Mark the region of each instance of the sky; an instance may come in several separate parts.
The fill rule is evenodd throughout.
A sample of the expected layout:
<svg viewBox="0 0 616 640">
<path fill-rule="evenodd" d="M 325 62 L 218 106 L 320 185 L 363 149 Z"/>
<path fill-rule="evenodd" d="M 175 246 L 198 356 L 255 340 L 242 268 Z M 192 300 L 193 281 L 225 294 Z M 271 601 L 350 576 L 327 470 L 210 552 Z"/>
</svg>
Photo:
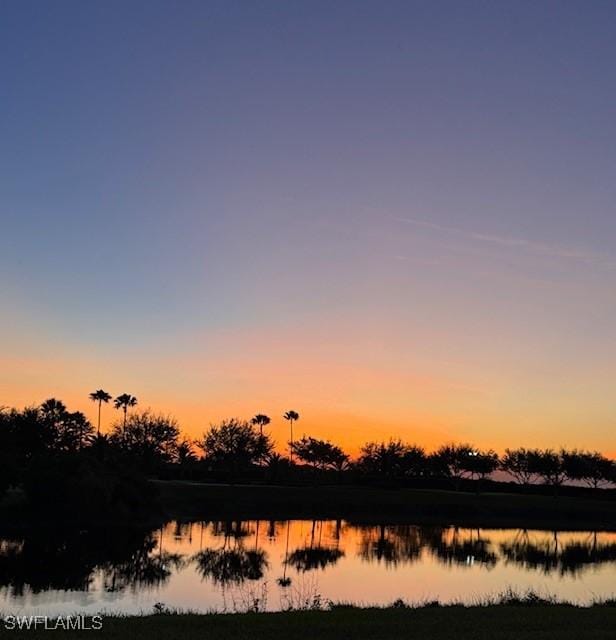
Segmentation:
<svg viewBox="0 0 616 640">
<path fill-rule="evenodd" d="M 96 418 L 88 393 L 99 388 L 138 396 L 140 407 L 174 414 L 191 437 L 225 417 L 272 416 L 271 433 L 282 448 L 288 436 L 282 413 L 291 408 L 301 413 L 295 432 L 328 438 L 354 451 L 366 440 L 400 437 L 431 449 L 446 441 L 466 441 L 501 451 L 507 446 L 584 447 L 616 454 L 616 117 L 616 6 L 613 2 L 341 1 L 336 2 L 0 0 L 0 405 L 25 406 L 55 396 Z M 118 417 L 110 406 L 103 411 L 105 428 Z"/>
</svg>

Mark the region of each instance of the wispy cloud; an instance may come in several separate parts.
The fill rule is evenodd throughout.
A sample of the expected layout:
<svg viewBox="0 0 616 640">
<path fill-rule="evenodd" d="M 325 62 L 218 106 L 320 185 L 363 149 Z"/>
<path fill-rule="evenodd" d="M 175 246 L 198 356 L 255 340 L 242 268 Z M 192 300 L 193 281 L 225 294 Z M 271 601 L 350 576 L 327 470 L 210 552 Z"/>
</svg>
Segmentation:
<svg viewBox="0 0 616 640">
<path fill-rule="evenodd" d="M 403 217 L 393 218 L 398 222 L 457 236 L 472 241 L 491 244 L 514 249 L 520 249 L 537 255 L 589 263 L 610 268 L 616 268 L 616 259 L 609 255 L 583 249 L 555 244 L 532 241 L 527 239 L 484 233 L 435 223 L 422 219 Z"/>
</svg>

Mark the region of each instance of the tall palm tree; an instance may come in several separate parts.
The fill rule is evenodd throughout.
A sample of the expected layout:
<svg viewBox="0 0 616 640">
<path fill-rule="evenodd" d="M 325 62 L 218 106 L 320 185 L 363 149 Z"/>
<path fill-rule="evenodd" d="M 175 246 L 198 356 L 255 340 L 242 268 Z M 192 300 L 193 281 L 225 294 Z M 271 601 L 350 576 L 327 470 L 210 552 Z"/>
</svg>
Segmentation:
<svg viewBox="0 0 616 640">
<path fill-rule="evenodd" d="M 100 389 L 96 391 L 89 394 L 89 398 L 94 402 L 98 402 L 98 420 L 97 435 L 100 436 L 101 416 L 101 406 L 103 402 L 108 403 L 112 398 L 112 396 L 104 390 Z"/>
<path fill-rule="evenodd" d="M 127 417 L 127 412 L 129 407 L 133 407 L 137 405 L 137 398 L 129 394 L 124 393 L 115 398 L 114 403 L 114 407 L 117 409 L 122 409 L 124 414 L 123 425 L 123 430 L 125 433 Z"/>
<path fill-rule="evenodd" d="M 293 443 L 293 423 L 299 419 L 299 415 L 295 410 L 290 410 L 285 413 L 283 417 L 290 423 L 290 460 L 293 461 L 293 451 L 292 447 Z"/>
<path fill-rule="evenodd" d="M 257 414 L 252 418 L 251 423 L 254 425 L 258 425 L 260 429 L 260 434 L 263 435 L 263 427 L 268 425 L 272 421 L 267 415 L 263 414 Z"/>
</svg>

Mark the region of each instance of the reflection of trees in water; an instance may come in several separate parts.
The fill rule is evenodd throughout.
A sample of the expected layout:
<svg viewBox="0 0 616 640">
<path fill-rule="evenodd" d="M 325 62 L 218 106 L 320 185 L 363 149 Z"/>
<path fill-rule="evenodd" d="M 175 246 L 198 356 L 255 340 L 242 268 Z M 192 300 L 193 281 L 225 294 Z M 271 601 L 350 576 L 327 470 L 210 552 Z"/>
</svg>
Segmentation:
<svg viewBox="0 0 616 640">
<path fill-rule="evenodd" d="M 446 528 L 435 526 L 381 525 L 377 527 L 362 527 L 358 555 L 364 560 L 381 562 L 394 567 L 399 564 L 416 562 L 420 559 L 423 550 L 429 551 L 436 559 L 447 564 L 471 565 L 477 563 L 490 567 L 496 564 L 497 556 L 491 549 L 491 543 L 489 539 L 482 537 L 479 531 L 466 530 L 462 533 L 457 529 Z"/>
<path fill-rule="evenodd" d="M 117 590 L 130 586 L 140 586 L 158 584 L 168 578 L 172 567 L 177 565 L 179 558 L 163 553 L 151 558 L 150 556 L 156 544 L 152 531 L 118 528 L 81 531 L 37 530 L 28 532 L 21 540 L 5 540 L 0 543 L 0 586 L 7 587 L 16 595 L 21 595 L 27 590 L 37 593 L 47 590 L 86 591 L 90 589 L 96 571 L 101 570 L 105 588 Z"/>
<path fill-rule="evenodd" d="M 104 589 L 110 592 L 122 591 L 127 588 L 136 589 L 158 586 L 168 580 L 174 571 L 185 565 L 184 557 L 180 554 L 173 554 L 160 549 L 156 552 L 156 548 L 161 542 L 156 540 L 153 536 L 146 536 L 140 545 L 133 549 L 129 556 L 122 560 L 118 559 L 106 563 L 101 567 Z"/>
<path fill-rule="evenodd" d="M 286 521 L 286 535 L 285 550 L 283 566 L 283 575 L 277 579 L 277 584 L 283 589 L 287 589 L 291 584 L 291 579 L 286 574 L 287 569 L 288 565 L 289 545 L 290 521 Z"/>
<path fill-rule="evenodd" d="M 616 561 L 616 543 L 602 544 L 598 542 L 596 533 L 590 533 L 587 538 L 561 544 L 557 533 L 539 542 L 531 542 L 526 532 L 522 530 L 513 535 L 513 539 L 502 543 L 496 548 L 490 537 L 478 529 L 467 529 L 432 527 L 382 526 L 375 528 L 363 529 L 359 553 L 363 559 L 380 561 L 391 565 L 418 560 L 423 548 L 439 561 L 449 565 L 470 566 L 478 564 L 489 569 L 495 567 L 499 561 L 516 564 L 533 569 L 540 569 L 546 574 L 558 572 L 562 575 L 574 575 L 594 565 Z"/>
<path fill-rule="evenodd" d="M 273 520 L 265 522 L 266 533 L 266 537 L 271 541 L 278 539 L 282 535 L 285 530 L 287 525 L 287 521 L 274 521 Z"/>
<path fill-rule="evenodd" d="M 253 525 L 248 521 L 215 521 L 210 524 L 210 530 L 213 536 L 223 536 L 223 543 L 221 548 L 205 548 L 192 557 L 202 578 L 208 578 L 221 585 L 240 584 L 247 580 L 252 581 L 261 579 L 268 564 L 266 552 L 259 550 L 259 533 L 261 526 L 261 521 L 254 521 Z M 253 535 L 253 549 L 249 550 L 244 547 L 251 543 L 245 540 Z M 276 523 L 270 523 L 274 528 Z"/>
<path fill-rule="evenodd" d="M 603 544 L 598 542 L 596 533 L 590 534 L 589 539 L 560 543 L 558 533 L 554 532 L 551 539 L 547 539 L 537 542 L 532 542 L 525 531 L 511 542 L 502 543 L 500 547 L 502 555 L 506 563 L 516 564 L 525 568 L 540 570 L 545 574 L 557 572 L 561 575 L 577 575 L 594 565 L 616 562 L 616 543 Z"/>
<path fill-rule="evenodd" d="M 265 552 L 259 550 L 229 549 L 224 548 L 220 549 L 204 549 L 194 556 L 198 572 L 205 578 L 210 578 L 213 582 L 221 584 L 240 584 L 247 580 L 257 580 L 261 579 L 268 564 Z"/>
<path fill-rule="evenodd" d="M 190 544 L 193 538 L 193 532 L 194 522 L 188 522 L 174 521 L 170 528 L 170 532 L 175 541 L 182 542 L 186 541 Z"/>
<path fill-rule="evenodd" d="M 221 536 L 227 539 L 231 538 L 237 540 L 246 537 L 250 535 L 250 523 L 247 521 L 215 521 L 211 523 L 210 530 L 213 536 Z"/>
<path fill-rule="evenodd" d="M 430 547 L 431 553 L 440 561 L 450 565 L 454 564 L 458 565 L 471 566 L 477 563 L 488 568 L 494 567 L 498 560 L 496 553 L 492 549 L 492 544 L 489 538 L 482 537 L 480 530 L 467 529 L 461 533 L 459 529 L 454 528 L 452 536 L 448 540 L 446 534 L 441 536 L 440 540 L 434 539 Z"/>
<path fill-rule="evenodd" d="M 12 597 L 49 590 L 90 591 L 94 580 L 100 576 L 103 588 L 109 591 L 136 590 L 164 584 L 175 571 L 192 562 L 200 575 L 219 585 L 235 586 L 262 579 L 268 567 L 267 554 L 260 549 L 268 539 L 281 554 L 281 575 L 272 576 L 280 587 L 291 591 L 301 575 L 334 567 L 344 555 L 352 552 L 348 545 L 358 540 L 357 556 L 363 560 L 382 563 L 394 568 L 400 564 L 418 562 L 425 553 L 447 566 L 469 566 L 473 564 L 490 568 L 500 562 L 546 573 L 575 576 L 594 566 L 616 562 L 616 543 L 591 533 L 571 535 L 517 532 L 489 532 L 448 527 L 401 525 L 357 526 L 334 521 L 314 522 L 299 547 L 291 529 L 302 531 L 303 524 L 286 522 L 229 521 L 205 523 L 193 532 L 191 523 L 171 523 L 158 534 L 150 529 L 104 528 L 83 531 L 33 530 L 18 538 L 0 540 L 0 585 Z M 200 553 L 190 557 L 167 552 L 161 542 L 163 532 L 165 539 L 188 542 L 193 540 Z M 205 528 L 210 535 L 219 537 L 220 547 L 203 538 Z"/>
<path fill-rule="evenodd" d="M 338 521 L 312 521 L 308 544 L 289 552 L 288 540 L 291 523 L 283 522 L 261 523 L 262 538 L 277 539 L 282 535 L 285 541 L 284 572 L 277 582 L 282 586 L 289 586 L 291 581 L 286 572 L 288 566 L 300 572 L 322 569 L 336 564 L 345 554 L 343 533 L 352 530 L 359 531 L 358 556 L 364 560 L 380 562 L 392 567 L 402 564 L 419 561 L 425 551 L 444 565 L 464 567 L 477 565 L 491 570 L 498 562 L 513 563 L 532 569 L 540 569 L 546 573 L 576 574 L 591 566 L 616 561 L 616 543 L 598 543 L 596 534 L 589 533 L 587 538 L 560 544 L 557 533 L 539 542 L 531 542 L 523 529 L 511 534 L 511 539 L 501 543 L 495 542 L 490 534 L 479 529 L 463 529 L 455 527 L 404 525 L 357 526 Z M 250 535 L 254 536 L 254 549 L 259 549 L 259 523 L 231 521 L 211 524 L 213 534 L 225 536 L 225 547 L 231 540 L 237 545 L 244 544 L 243 539 Z"/>
<path fill-rule="evenodd" d="M 396 566 L 402 563 L 412 563 L 419 558 L 423 544 L 421 527 L 406 525 L 381 525 L 377 527 L 360 527 L 360 537 L 358 555 L 364 560 L 382 562 L 387 565 Z"/>
<path fill-rule="evenodd" d="M 20 541 L 3 541 L 0 547 L 0 586 L 9 588 L 13 594 L 19 596 L 28 590 L 36 594 L 49 589 L 73 591 L 78 590 L 87 591 L 92 581 L 92 574 L 96 561 L 89 552 L 88 546 L 80 536 L 74 536 L 70 540 L 52 534 L 48 536 L 30 536 Z"/>
<path fill-rule="evenodd" d="M 329 565 L 333 565 L 337 563 L 340 558 L 344 556 L 344 552 L 338 549 L 332 549 L 324 547 L 307 547 L 297 549 L 290 554 L 286 562 L 300 572 L 304 572 L 319 569 L 324 569 Z"/>
<path fill-rule="evenodd" d="M 332 530 L 331 526 L 326 533 L 326 539 L 330 537 L 334 540 L 336 546 L 330 547 L 323 544 L 323 537 L 324 525 L 331 524 L 326 522 L 313 520 L 312 523 L 309 544 L 297 549 L 289 554 L 288 549 L 288 537 L 287 540 L 287 547 L 285 550 L 285 569 L 287 565 L 294 567 L 299 572 L 305 572 L 319 569 L 323 570 L 329 565 L 333 565 L 337 563 L 339 559 L 345 555 L 344 551 L 339 549 L 340 540 L 341 524 L 340 520 L 336 521 Z"/>
</svg>

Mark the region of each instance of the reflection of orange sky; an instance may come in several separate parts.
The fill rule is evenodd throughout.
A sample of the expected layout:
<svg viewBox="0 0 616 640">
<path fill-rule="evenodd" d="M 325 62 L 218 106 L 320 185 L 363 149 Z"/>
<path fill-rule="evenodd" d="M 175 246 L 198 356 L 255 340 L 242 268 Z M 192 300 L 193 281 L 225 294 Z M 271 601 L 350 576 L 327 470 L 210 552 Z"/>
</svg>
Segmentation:
<svg viewBox="0 0 616 640">
<path fill-rule="evenodd" d="M 298 520 L 286 521 L 250 520 L 240 521 L 231 520 L 210 522 L 170 522 L 157 532 L 159 539 L 162 531 L 164 549 L 171 552 L 184 553 L 193 553 L 205 547 L 219 548 L 233 546 L 249 549 L 275 546 L 280 555 L 284 554 L 288 531 L 289 550 L 308 546 L 313 547 L 339 548 L 353 555 L 363 544 L 377 542 L 381 536 L 391 540 L 412 536 L 421 533 L 422 527 L 409 524 L 399 525 L 357 525 L 341 520 Z M 555 532 L 529 529 L 483 529 L 446 526 L 433 526 L 439 537 L 447 545 L 480 539 L 486 541 L 496 550 L 502 543 L 520 541 L 531 544 L 553 546 L 556 539 L 559 548 L 572 544 L 612 545 L 616 543 L 616 532 L 562 531 Z M 427 533 L 431 527 L 423 527 Z"/>
<path fill-rule="evenodd" d="M 204 547 L 219 548 L 236 546 L 248 549 L 274 546 L 278 549 L 282 545 L 280 552 L 284 553 L 288 533 L 288 542 L 290 550 L 307 546 L 323 546 L 329 548 L 335 547 L 344 537 L 345 543 L 349 549 L 357 548 L 362 533 L 354 527 L 348 527 L 344 521 L 313 521 L 305 520 L 283 521 L 247 521 L 167 523 L 162 530 L 164 550 L 171 552 L 186 553 L 199 551 Z M 160 539 L 161 530 L 156 533 Z"/>
<path fill-rule="evenodd" d="M 613 545 L 616 538 L 612 532 L 560 532 L 514 529 L 474 529 L 447 527 L 420 527 L 409 525 L 359 526 L 343 521 L 245 521 L 169 524 L 157 533 L 157 548 L 189 558 L 203 550 L 259 550 L 264 552 L 263 579 L 268 585 L 268 607 L 281 607 L 296 593 L 310 596 L 317 593 L 331 600 L 367 604 L 389 604 L 398 598 L 415 603 L 437 598 L 442 601 L 475 601 L 483 596 L 493 597 L 510 589 L 523 594 L 528 590 L 584 603 L 611 594 L 614 572 L 612 562 L 583 565 L 584 574 L 562 574 L 558 565 L 559 555 L 570 545 L 589 548 Z M 165 594 L 165 602 L 175 599 L 184 606 L 189 602 L 227 602 L 235 596 L 241 599 L 242 592 L 261 593 L 256 585 L 216 584 L 207 576 L 194 581 L 189 567 Z M 298 550 L 315 548 L 338 550 L 340 554 L 337 560 L 321 568 L 304 572 L 292 563 L 285 567 L 285 559 Z M 555 565 L 547 572 L 540 563 L 534 568 L 530 562 L 509 562 L 500 545 L 535 545 L 549 554 Z M 284 590 L 275 580 L 283 576 L 290 577 L 290 585 Z M 481 548 L 494 557 L 494 564 L 482 561 Z M 448 559 L 454 548 L 458 550 L 457 561 Z M 465 546 L 479 541 L 483 544 L 475 548 Z M 439 557 L 437 549 L 442 547 L 443 555 Z"/>
<path fill-rule="evenodd" d="M 455 360 L 419 341 L 415 344 L 401 332 L 358 325 L 348 327 L 335 318 L 306 329 L 251 329 L 220 331 L 201 336 L 169 338 L 154 345 L 136 345 L 105 351 L 99 348 L 58 346 L 40 339 L 18 339 L 0 356 L 0 404 L 20 406 L 37 403 L 51 396 L 63 399 L 72 409 L 82 410 L 95 421 L 95 405 L 87 400 L 88 392 L 101 387 L 115 395 L 126 391 L 138 396 L 140 406 L 175 415 L 188 436 L 197 437 L 210 424 L 226 417 L 248 418 L 260 411 L 273 417 L 269 430 L 281 450 L 288 439 L 288 424 L 280 417 L 288 408 L 297 410 L 301 417 L 294 430 L 297 437 L 305 433 L 333 440 L 355 454 L 362 442 L 397 437 L 418 443 L 430 449 L 446 441 L 471 441 L 477 445 L 502 450 L 508 446 L 592 447 L 611 453 L 610 408 L 602 387 L 579 386 L 564 395 L 548 388 L 549 377 L 525 379 L 521 384 L 518 371 L 486 367 L 487 373 L 473 360 L 458 354 Z M 110 405 L 103 410 L 104 429 L 118 415 Z"/>
</svg>

